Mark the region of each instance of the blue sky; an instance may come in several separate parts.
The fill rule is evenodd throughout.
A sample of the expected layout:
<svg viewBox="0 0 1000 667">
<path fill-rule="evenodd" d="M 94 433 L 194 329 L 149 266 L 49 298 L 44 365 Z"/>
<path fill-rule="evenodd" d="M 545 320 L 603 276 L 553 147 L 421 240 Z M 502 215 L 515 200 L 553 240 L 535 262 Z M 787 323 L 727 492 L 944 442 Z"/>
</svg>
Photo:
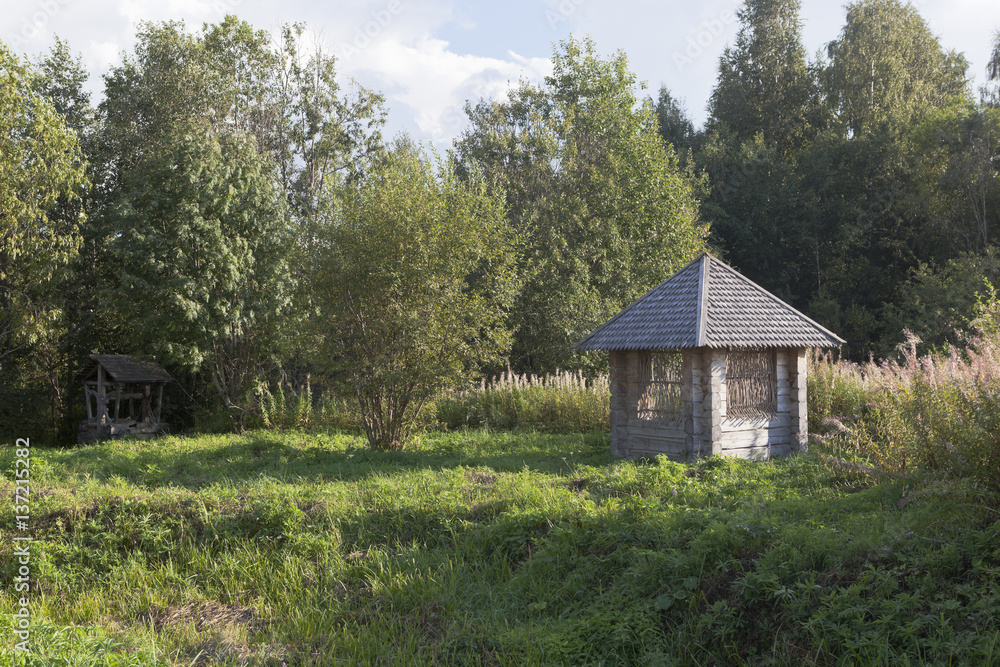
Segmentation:
<svg viewBox="0 0 1000 667">
<path fill-rule="evenodd" d="M 113 0 L 23 0 L 0 14 L 0 38 L 20 52 L 35 55 L 51 47 L 53 32 L 68 41 L 93 74 L 91 84 L 97 99 L 102 88 L 100 76 L 134 45 L 135 24 L 142 20 L 183 19 L 192 29 L 232 12 L 259 28 L 276 32 L 280 25 L 298 20 L 307 24 L 309 39 L 341 56 L 341 76 L 385 93 L 389 108 L 389 132 L 406 131 L 418 139 L 445 147 L 464 127 L 464 100 L 500 96 L 520 78 L 538 81 L 549 72 L 553 44 L 571 34 L 592 36 L 603 54 L 624 50 L 639 80 L 647 82 L 652 95 L 665 83 L 685 104 L 697 124 L 705 119 L 705 107 L 715 79 L 718 57 L 739 30 L 734 17 L 740 0 L 709 0 L 705 2 L 634 0 L 514 0 L 503 3 L 441 0 Z M 1000 3 L 995 0 L 920 0 L 914 3 L 945 47 L 966 53 L 975 87 L 983 83 L 993 33 L 1000 28 Z M 818 0 L 802 0 L 803 40 L 811 57 L 837 36 L 844 22 L 844 5 Z"/>
</svg>

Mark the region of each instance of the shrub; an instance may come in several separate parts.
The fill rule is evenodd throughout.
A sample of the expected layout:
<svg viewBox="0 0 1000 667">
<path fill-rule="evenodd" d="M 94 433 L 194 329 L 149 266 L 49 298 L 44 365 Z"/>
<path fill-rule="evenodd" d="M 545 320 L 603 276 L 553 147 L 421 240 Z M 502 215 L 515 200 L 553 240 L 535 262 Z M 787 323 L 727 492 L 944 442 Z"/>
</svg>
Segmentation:
<svg viewBox="0 0 1000 667">
<path fill-rule="evenodd" d="M 883 472 L 933 471 L 971 478 L 991 489 L 1000 490 L 1000 335 L 980 329 L 980 335 L 972 339 L 964 349 L 950 347 L 946 353 L 917 354 L 919 339 L 908 332 L 907 342 L 900 347 L 900 360 L 887 360 L 879 364 L 871 362 L 862 367 L 844 362 L 833 363 L 828 357 L 814 361 L 814 373 L 810 381 L 810 424 L 835 428 L 826 441 L 837 452 L 863 458 Z"/>
</svg>

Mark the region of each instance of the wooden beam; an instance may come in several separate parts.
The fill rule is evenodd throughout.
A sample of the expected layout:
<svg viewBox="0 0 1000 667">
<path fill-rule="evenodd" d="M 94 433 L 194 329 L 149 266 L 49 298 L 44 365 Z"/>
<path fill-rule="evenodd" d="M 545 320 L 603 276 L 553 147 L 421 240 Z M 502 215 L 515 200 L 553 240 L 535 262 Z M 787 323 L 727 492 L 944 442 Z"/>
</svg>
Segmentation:
<svg viewBox="0 0 1000 667">
<path fill-rule="evenodd" d="M 161 420 L 161 413 L 163 400 L 164 384 L 160 383 L 159 388 L 156 413 L 156 423 L 159 424 Z"/>
<path fill-rule="evenodd" d="M 98 405 L 97 407 L 99 415 L 98 419 L 99 423 L 103 425 L 110 421 L 110 417 L 107 412 L 106 397 L 105 371 L 102 365 L 98 363 L 98 372 L 97 393 Z"/>
</svg>

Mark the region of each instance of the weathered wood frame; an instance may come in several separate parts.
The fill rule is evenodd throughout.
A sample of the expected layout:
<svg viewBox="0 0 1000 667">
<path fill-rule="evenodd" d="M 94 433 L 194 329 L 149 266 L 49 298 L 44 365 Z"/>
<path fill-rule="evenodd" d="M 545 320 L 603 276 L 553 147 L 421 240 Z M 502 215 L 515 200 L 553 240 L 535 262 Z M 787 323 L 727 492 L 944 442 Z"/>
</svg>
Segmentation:
<svg viewBox="0 0 1000 667">
<path fill-rule="evenodd" d="M 78 441 L 82 443 L 98 438 L 131 435 L 146 437 L 166 430 L 168 426 L 161 421 L 164 392 L 164 383 L 158 382 L 121 383 L 109 379 L 104 367 L 98 364 L 96 381 L 83 382 L 87 411 L 87 421 L 80 423 Z M 128 416 L 122 416 L 122 404 L 127 401 Z"/>
<path fill-rule="evenodd" d="M 805 348 L 775 348 L 775 383 L 777 395 L 777 413 L 772 416 L 752 418 L 731 418 L 727 416 L 727 349 L 695 348 L 682 351 L 682 362 L 684 419 L 677 425 L 654 424 L 637 418 L 642 380 L 639 370 L 650 365 L 641 363 L 641 356 L 651 353 L 636 351 L 611 351 L 610 356 L 611 416 L 611 449 L 614 456 L 626 458 L 638 458 L 665 455 L 676 460 L 690 460 L 714 454 L 751 459 L 764 459 L 806 450 L 808 434 L 806 391 L 807 369 Z"/>
</svg>

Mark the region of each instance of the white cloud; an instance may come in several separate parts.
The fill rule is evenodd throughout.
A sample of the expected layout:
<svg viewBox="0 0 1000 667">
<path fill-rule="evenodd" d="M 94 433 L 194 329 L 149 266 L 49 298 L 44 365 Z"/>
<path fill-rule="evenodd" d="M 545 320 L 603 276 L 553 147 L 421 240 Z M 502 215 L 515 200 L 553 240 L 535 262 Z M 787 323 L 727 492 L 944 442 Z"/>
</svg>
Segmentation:
<svg viewBox="0 0 1000 667">
<path fill-rule="evenodd" d="M 105 71 L 115 64 L 120 62 L 121 50 L 121 46 L 117 43 L 108 41 L 100 42 L 91 40 L 88 45 L 84 62 L 89 71 Z"/>
<path fill-rule="evenodd" d="M 351 74 L 363 84 L 383 90 L 392 101 L 397 100 L 413 109 L 415 124 L 419 130 L 437 141 L 450 139 L 459 133 L 465 121 L 462 109 L 466 100 L 500 97 L 521 79 L 538 81 L 551 71 L 551 62 L 545 58 L 527 58 L 511 52 L 508 59 L 491 58 L 457 53 L 450 50 L 447 42 L 425 35 L 409 44 L 387 37 L 374 42 L 349 61 L 347 73 Z"/>
</svg>

